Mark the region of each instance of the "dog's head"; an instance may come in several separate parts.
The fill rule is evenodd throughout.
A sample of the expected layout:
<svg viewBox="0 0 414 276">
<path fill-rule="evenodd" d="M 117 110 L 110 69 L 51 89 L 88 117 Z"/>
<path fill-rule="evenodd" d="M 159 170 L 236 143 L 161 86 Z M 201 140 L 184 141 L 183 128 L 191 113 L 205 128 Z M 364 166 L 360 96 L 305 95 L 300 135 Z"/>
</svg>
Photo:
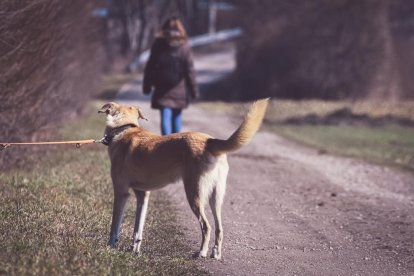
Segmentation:
<svg viewBox="0 0 414 276">
<path fill-rule="evenodd" d="M 114 102 L 110 102 L 102 106 L 102 108 L 97 112 L 106 114 L 107 118 L 107 126 L 112 127 L 118 127 L 123 126 L 129 124 L 133 124 L 139 126 L 138 120 L 143 119 L 147 120 L 143 115 L 141 110 L 139 108 L 135 107 L 121 105 Z"/>
</svg>

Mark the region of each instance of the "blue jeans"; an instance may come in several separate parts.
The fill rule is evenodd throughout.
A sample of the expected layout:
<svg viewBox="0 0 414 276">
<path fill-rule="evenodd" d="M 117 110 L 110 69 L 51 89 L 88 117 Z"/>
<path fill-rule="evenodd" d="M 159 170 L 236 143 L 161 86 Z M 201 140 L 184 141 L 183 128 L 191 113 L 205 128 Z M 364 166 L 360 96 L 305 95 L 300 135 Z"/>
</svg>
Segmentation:
<svg viewBox="0 0 414 276">
<path fill-rule="evenodd" d="M 161 129 L 162 135 L 167 135 L 172 133 L 176 133 L 180 132 L 182 123 L 181 114 L 181 109 L 175 109 L 167 107 L 164 107 L 160 109 L 161 115 Z"/>
</svg>

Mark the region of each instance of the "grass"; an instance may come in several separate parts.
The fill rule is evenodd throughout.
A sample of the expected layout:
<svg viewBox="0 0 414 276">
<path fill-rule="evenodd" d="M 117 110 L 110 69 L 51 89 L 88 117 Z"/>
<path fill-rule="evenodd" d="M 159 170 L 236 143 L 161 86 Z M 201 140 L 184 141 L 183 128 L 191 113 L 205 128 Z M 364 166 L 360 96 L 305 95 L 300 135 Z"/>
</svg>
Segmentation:
<svg viewBox="0 0 414 276">
<path fill-rule="evenodd" d="M 373 127 L 361 125 L 357 126 L 348 125 L 300 125 L 283 123 L 284 120 L 295 117 L 301 117 L 311 114 L 325 116 L 337 110 L 344 108 L 349 108 L 353 114 L 365 114 L 372 118 L 390 116 L 414 120 L 414 102 L 410 101 L 398 103 L 364 101 L 358 102 L 336 101 L 320 101 L 316 100 L 302 101 L 272 100 L 269 106 L 264 126 L 265 130 L 274 132 L 289 139 L 318 149 L 322 152 L 329 152 L 334 154 L 358 158 L 372 162 L 406 169 L 414 171 L 414 128 L 412 127 L 390 124 Z M 242 116 L 249 104 L 213 102 L 215 103 L 199 103 L 201 107 L 223 113 L 226 116 Z"/>
<path fill-rule="evenodd" d="M 273 131 L 287 138 L 316 148 L 324 152 L 347 156 L 354 157 L 385 165 L 400 167 L 414 171 L 414 128 L 389 125 L 373 128 L 369 128 L 358 126 L 329 126 L 289 125 L 267 125 L 266 129 Z"/>
<path fill-rule="evenodd" d="M 282 121 L 292 117 L 303 116 L 310 114 L 324 116 L 332 112 L 344 108 L 350 108 L 354 114 L 367 114 L 374 118 L 389 115 L 414 120 L 414 101 L 395 102 L 359 101 L 354 102 L 350 101 L 336 101 L 306 100 L 297 101 L 289 100 L 280 100 L 276 99 L 270 101 L 269 107 L 266 116 L 267 119 L 271 121 Z M 205 109 L 214 110 L 218 112 L 234 115 L 243 115 L 250 103 L 231 103 L 221 102 L 202 102 L 197 104 Z"/>
<path fill-rule="evenodd" d="M 124 74 L 116 74 L 110 73 L 112 74 L 107 74 L 102 76 L 101 83 L 101 87 L 100 85 L 99 91 L 101 91 L 98 96 L 99 99 L 104 100 L 111 100 L 115 98 L 118 92 L 122 86 L 123 85 L 138 78 L 137 74 L 136 73 Z"/>
<path fill-rule="evenodd" d="M 120 275 L 201 275 L 207 273 L 198 269 L 195 262 L 189 258 L 193 250 L 187 246 L 167 197 L 163 192 L 154 192 L 151 196 L 141 255 L 135 255 L 127 251 L 131 240 L 133 227 L 135 198 L 130 198 L 122 227 L 120 246 L 118 250 L 108 249 L 106 245 L 109 232 L 112 208 L 112 186 L 109 175 L 109 163 L 105 147 L 101 145 L 86 145 L 79 149 L 64 146 L 57 152 L 38 158 L 37 162 L 28 168 L 0 173 L 1 185 L 0 194 L 1 198 L 0 205 L 0 274 L 13 275 L 99 275 L 103 274 Z M 61 139 L 75 139 L 98 138 L 102 135 L 104 119 L 96 114 L 94 105 L 90 115 L 83 119 L 72 122 L 61 132 Z"/>
</svg>

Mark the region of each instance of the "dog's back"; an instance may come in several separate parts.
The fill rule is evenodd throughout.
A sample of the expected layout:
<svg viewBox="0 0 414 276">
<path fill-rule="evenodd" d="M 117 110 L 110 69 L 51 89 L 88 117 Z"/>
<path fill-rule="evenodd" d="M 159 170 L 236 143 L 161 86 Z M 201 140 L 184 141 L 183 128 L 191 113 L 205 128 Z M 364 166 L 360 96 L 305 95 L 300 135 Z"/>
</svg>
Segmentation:
<svg viewBox="0 0 414 276">
<path fill-rule="evenodd" d="M 145 190 L 152 190 L 157 189 L 181 179 L 185 170 L 197 164 L 199 168 L 205 167 L 214 162 L 215 157 L 206 151 L 207 141 L 212 138 L 206 134 L 196 132 L 178 133 L 165 136 L 157 135 L 138 127 L 126 131 L 122 138 L 109 147 L 109 153 L 111 157 L 112 168 L 118 170 L 118 174 L 127 175 L 129 179 L 134 180 L 134 185 L 130 185 Z"/>
</svg>

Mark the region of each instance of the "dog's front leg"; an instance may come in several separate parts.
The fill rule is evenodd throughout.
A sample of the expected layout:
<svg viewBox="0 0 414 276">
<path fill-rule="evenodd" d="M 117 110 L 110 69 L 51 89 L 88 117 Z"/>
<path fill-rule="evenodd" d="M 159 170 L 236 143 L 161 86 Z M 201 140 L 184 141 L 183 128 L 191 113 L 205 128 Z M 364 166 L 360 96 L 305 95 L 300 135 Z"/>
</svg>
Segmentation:
<svg viewBox="0 0 414 276">
<path fill-rule="evenodd" d="M 133 236 L 133 242 L 131 246 L 132 251 L 136 253 L 140 251 L 140 247 L 143 237 L 143 232 L 146 216 L 146 215 L 148 208 L 148 204 L 150 193 L 149 191 L 136 191 L 134 190 L 136 196 L 137 202 L 136 213 L 136 217 Z"/>
<path fill-rule="evenodd" d="M 126 191 L 127 192 L 115 192 L 114 198 L 113 211 L 112 221 L 109 242 L 108 240 L 108 245 L 112 248 L 116 248 L 119 240 L 120 227 L 121 225 L 124 212 L 126 203 L 129 195 L 130 194 Z"/>
</svg>

